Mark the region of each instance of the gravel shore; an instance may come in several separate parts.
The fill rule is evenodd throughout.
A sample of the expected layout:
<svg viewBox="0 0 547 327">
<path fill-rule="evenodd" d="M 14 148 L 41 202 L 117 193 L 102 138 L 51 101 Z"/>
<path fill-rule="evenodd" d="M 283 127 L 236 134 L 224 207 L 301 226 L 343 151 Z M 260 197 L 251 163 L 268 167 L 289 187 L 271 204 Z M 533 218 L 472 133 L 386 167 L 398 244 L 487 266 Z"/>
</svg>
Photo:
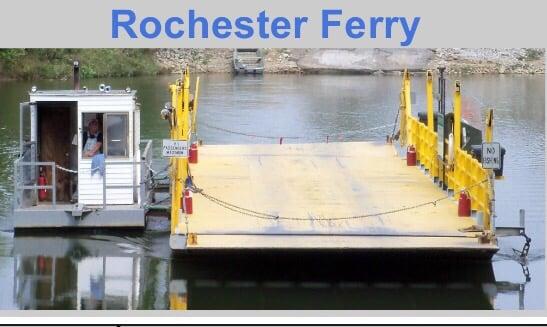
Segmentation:
<svg viewBox="0 0 547 327">
<path fill-rule="evenodd" d="M 398 72 L 405 68 L 416 71 L 436 68 L 440 66 L 446 67 L 449 74 L 545 74 L 545 50 L 533 48 L 479 49 L 451 48 L 417 49 L 276 49 L 262 49 L 264 55 L 265 73 L 342 73 L 365 74 Z M 155 56 L 158 63 L 164 70 L 175 73 L 188 63 L 196 72 L 223 73 L 228 73 L 232 71 L 232 63 L 233 49 L 158 49 Z"/>
</svg>

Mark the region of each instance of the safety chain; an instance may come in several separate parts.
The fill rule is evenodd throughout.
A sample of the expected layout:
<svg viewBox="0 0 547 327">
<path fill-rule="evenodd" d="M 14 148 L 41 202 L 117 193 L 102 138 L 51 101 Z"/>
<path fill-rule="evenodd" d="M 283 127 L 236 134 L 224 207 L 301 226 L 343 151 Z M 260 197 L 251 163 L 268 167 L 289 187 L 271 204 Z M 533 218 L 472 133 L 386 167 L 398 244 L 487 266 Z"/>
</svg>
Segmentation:
<svg viewBox="0 0 547 327">
<path fill-rule="evenodd" d="M 236 131 L 231 130 L 216 126 L 211 125 L 206 123 L 201 123 L 200 121 L 200 124 L 209 128 L 232 134 L 240 135 L 250 137 L 269 139 L 282 139 L 280 138 L 287 139 L 299 139 L 302 137 L 296 136 L 272 136 L 253 134 Z"/>
<path fill-rule="evenodd" d="M 300 136 L 281 136 L 263 135 L 247 133 L 228 129 L 212 125 L 205 123 L 199 123 L 208 128 L 220 131 L 231 134 L 239 135 L 244 136 L 256 138 L 270 139 L 275 140 L 279 140 L 281 144 L 284 139 L 306 139 L 311 140 L 315 138 Z M 360 134 L 393 126 L 396 124 L 393 123 L 360 130 L 345 132 L 329 134 L 323 137 L 314 139 L 326 140 L 327 144 L 330 137 L 340 137 L 357 134 Z"/>
<path fill-rule="evenodd" d="M 435 206 L 439 202 L 451 198 L 450 194 L 432 201 L 428 201 L 411 206 L 404 206 L 400 208 L 376 213 L 358 215 L 341 217 L 326 217 L 314 218 L 292 217 L 276 215 L 256 211 L 239 206 L 222 200 L 204 192 L 203 189 L 197 188 L 193 182 L 190 188 L 192 192 L 197 193 L 201 195 L 208 200 L 231 211 L 239 213 L 248 216 L 268 220 L 282 220 L 305 221 L 311 220 L 322 221 L 331 221 L 348 220 L 361 219 L 380 216 L 387 215 L 431 205 Z M 488 181 L 488 179 L 479 182 L 461 190 L 460 193 L 465 192 L 479 185 Z"/>
<path fill-rule="evenodd" d="M 161 170 L 160 171 L 156 171 L 151 168 L 151 165 L 145 162 L 147 169 L 155 175 L 164 172 L 168 170 L 170 166 L 170 164 L 165 167 Z M 56 164 L 56 168 L 62 171 L 69 172 L 67 173 L 77 174 L 78 172 L 79 171 L 72 170 L 64 167 L 60 165 Z M 97 167 L 92 169 L 90 170 L 93 171 L 100 169 L 100 167 Z"/>
<path fill-rule="evenodd" d="M 74 170 L 71 170 L 67 168 L 61 166 L 57 164 L 56 163 L 56 168 L 62 171 L 69 172 L 67 173 L 77 174 L 78 172 Z M 94 169 L 99 169 L 97 168 L 96 168 Z"/>
<path fill-rule="evenodd" d="M 78 172 L 79 171 L 72 170 L 61 166 L 57 164 L 56 163 L 56 168 L 62 171 L 73 174 L 77 174 Z M 96 171 L 100 169 L 100 167 L 96 167 L 96 168 L 91 169 L 91 173 L 92 172 Z"/>
</svg>

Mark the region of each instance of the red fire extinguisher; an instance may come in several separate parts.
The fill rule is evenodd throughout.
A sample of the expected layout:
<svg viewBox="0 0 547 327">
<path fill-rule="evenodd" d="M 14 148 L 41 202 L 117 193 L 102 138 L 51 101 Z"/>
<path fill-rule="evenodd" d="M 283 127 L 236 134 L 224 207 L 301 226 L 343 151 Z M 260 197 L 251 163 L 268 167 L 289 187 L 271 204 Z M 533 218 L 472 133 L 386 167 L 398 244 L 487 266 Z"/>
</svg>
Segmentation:
<svg viewBox="0 0 547 327">
<path fill-rule="evenodd" d="M 407 149 L 407 159 L 406 157 L 407 162 L 407 166 L 416 166 L 416 151 L 413 145 L 410 145 Z"/>
<path fill-rule="evenodd" d="M 48 184 L 47 179 L 44 174 L 44 173 L 41 166 L 38 180 L 38 185 L 40 186 L 44 186 Z M 45 201 L 47 198 L 47 189 L 39 189 L 38 192 L 38 197 L 40 201 Z"/>
<path fill-rule="evenodd" d="M 465 192 L 461 192 L 459 197 L 458 204 L 458 216 L 461 217 L 469 217 L 471 214 L 471 199 L 468 192 L 466 190 Z"/>
<path fill-rule="evenodd" d="M 183 212 L 185 212 L 187 214 L 191 214 L 193 213 L 193 209 L 192 192 L 188 189 L 187 188 L 184 192 L 184 195 L 182 199 L 182 204 Z"/>
<path fill-rule="evenodd" d="M 46 261 L 44 256 L 38 256 L 37 259 L 37 264 L 40 272 L 44 272 L 46 267 Z"/>
<path fill-rule="evenodd" d="M 198 150 L 197 143 L 195 142 L 193 142 L 190 147 L 189 152 L 189 163 L 196 164 L 198 161 Z"/>
</svg>

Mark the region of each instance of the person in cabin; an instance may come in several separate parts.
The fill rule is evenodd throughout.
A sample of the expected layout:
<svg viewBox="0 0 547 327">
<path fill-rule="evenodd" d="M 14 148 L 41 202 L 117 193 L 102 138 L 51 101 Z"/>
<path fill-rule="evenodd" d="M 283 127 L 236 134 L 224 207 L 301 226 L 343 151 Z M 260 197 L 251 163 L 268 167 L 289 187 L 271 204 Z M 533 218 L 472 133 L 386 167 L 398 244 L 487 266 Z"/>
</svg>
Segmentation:
<svg viewBox="0 0 547 327">
<path fill-rule="evenodd" d="M 84 133 L 83 138 L 83 157 L 88 158 L 92 158 L 91 167 L 91 176 L 95 175 L 95 173 L 99 173 L 100 176 L 104 176 L 105 168 L 105 159 L 103 153 L 102 147 L 103 141 L 103 136 L 99 129 L 99 124 L 96 118 L 89 122 L 88 126 L 88 130 Z"/>
<path fill-rule="evenodd" d="M 99 124 L 97 119 L 94 119 L 89 122 L 88 126 L 88 130 L 83 134 L 83 157 L 89 158 L 93 157 L 97 154 L 102 154 L 103 135 L 99 130 Z"/>
</svg>

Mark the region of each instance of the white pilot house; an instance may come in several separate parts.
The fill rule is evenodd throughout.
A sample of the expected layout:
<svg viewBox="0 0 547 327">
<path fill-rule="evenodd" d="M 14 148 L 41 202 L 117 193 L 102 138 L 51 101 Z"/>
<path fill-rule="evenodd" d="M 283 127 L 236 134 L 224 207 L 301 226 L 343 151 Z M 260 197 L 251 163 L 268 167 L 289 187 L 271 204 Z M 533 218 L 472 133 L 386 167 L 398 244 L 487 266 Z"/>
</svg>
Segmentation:
<svg viewBox="0 0 547 327">
<path fill-rule="evenodd" d="M 15 228 L 72 227 L 145 227 L 145 209 L 151 193 L 149 188 L 151 153 L 151 141 L 140 142 L 140 113 L 135 91 L 128 88 L 124 90 L 114 90 L 102 84 L 94 90 L 79 87 L 79 63 L 74 62 L 74 90 L 40 90 L 35 87 L 29 92 L 29 102 L 20 104 L 20 154 L 14 165 L 15 174 L 14 221 Z"/>
</svg>

